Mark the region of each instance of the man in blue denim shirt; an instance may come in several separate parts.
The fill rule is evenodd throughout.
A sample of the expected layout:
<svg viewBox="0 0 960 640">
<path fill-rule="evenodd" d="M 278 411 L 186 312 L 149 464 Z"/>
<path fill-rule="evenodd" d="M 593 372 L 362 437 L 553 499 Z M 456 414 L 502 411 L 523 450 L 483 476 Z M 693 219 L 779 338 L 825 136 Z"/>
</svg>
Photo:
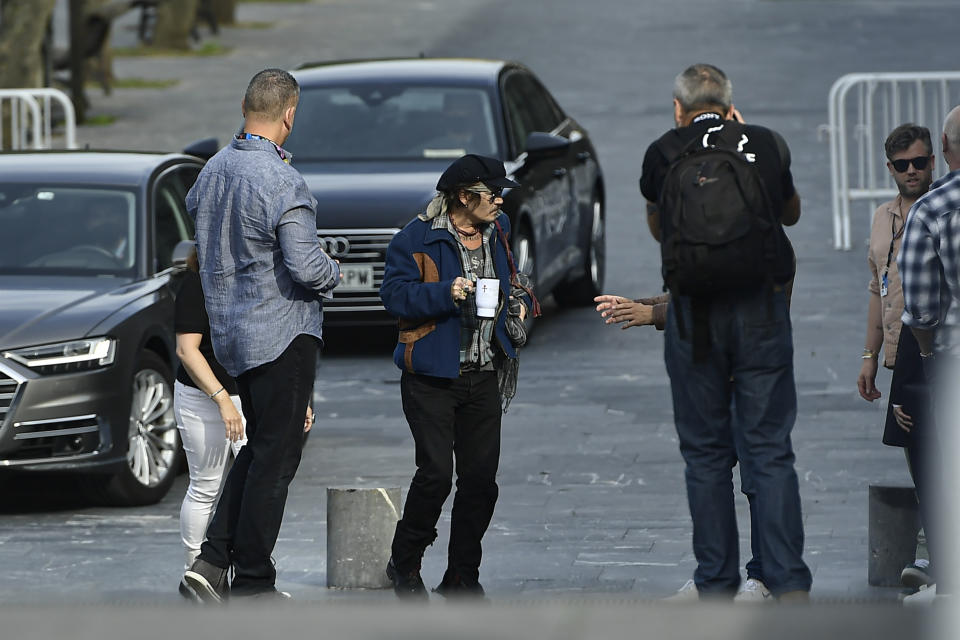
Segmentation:
<svg viewBox="0 0 960 640">
<path fill-rule="evenodd" d="M 220 602 L 230 591 L 234 595 L 276 595 L 276 571 L 270 558 L 279 532 L 289 484 L 297 469 L 301 455 L 305 415 L 312 392 L 322 323 L 322 301 L 340 281 L 339 265 L 320 248 L 316 232 L 315 203 L 300 173 L 289 164 L 289 156 L 281 147 L 292 129 L 300 88 L 289 72 L 269 68 L 252 77 L 242 104 L 245 124 L 235 139 L 208 162 L 187 196 L 187 209 L 195 219 L 200 274 L 216 358 L 237 381 L 246 423 L 247 444 L 241 450 L 229 474 L 198 559 L 184 575 L 180 590 L 186 595 L 207 602 Z M 234 567 L 233 584 L 227 583 L 227 568 Z"/>
</svg>

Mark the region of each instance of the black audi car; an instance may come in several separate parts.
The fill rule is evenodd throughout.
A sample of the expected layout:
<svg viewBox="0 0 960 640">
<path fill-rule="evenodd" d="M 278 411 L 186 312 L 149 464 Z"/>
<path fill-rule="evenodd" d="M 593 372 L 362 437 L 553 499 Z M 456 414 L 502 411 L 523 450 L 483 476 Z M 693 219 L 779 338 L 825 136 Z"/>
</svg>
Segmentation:
<svg viewBox="0 0 960 640">
<path fill-rule="evenodd" d="M 584 128 L 565 112 L 531 71 L 519 63 L 494 60 L 417 58 L 319 63 L 304 66 L 294 72 L 302 91 L 294 129 L 286 145 L 318 201 L 317 230 L 328 253 L 340 259 L 344 280 L 324 307 L 326 325 L 393 324 L 378 298 L 386 248 L 393 235 L 423 209 L 435 193 L 437 178 L 452 160 L 469 152 L 502 159 L 510 176 L 522 185 L 505 193 L 503 209 L 512 221 L 511 243 L 519 268 L 533 277 L 540 297 L 552 292 L 561 305 L 584 305 L 601 292 L 604 274 L 604 182 L 597 155 Z"/>
<path fill-rule="evenodd" d="M 175 358 L 173 289 L 178 269 L 171 264 L 175 250 L 184 251 L 193 235 L 193 224 L 184 207 L 184 197 L 204 163 L 191 155 L 99 152 L 35 152 L 0 154 L 0 469 L 17 472 L 83 472 L 85 483 L 121 504 L 143 504 L 157 501 L 167 492 L 177 471 L 179 441 L 172 408 L 173 363 Z"/>
</svg>

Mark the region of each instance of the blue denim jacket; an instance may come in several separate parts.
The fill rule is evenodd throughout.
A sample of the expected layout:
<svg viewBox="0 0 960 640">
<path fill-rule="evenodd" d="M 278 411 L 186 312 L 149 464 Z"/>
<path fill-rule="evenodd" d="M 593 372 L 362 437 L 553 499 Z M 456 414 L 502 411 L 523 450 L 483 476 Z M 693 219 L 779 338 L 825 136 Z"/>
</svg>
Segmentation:
<svg viewBox="0 0 960 640">
<path fill-rule="evenodd" d="M 211 328 L 211 338 L 216 358 L 232 377 L 278 358 L 299 333 L 322 338 L 322 301 L 341 280 L 337 263 L 323 252 L 318 242 L 315 211 L 316 203 L 300 173 L 282 160 L 272 142 L 255 139 L 235 139 L 208 161 L 186 199 L 187 208 L 195 223 L 200 275 Z"/>
</svg>

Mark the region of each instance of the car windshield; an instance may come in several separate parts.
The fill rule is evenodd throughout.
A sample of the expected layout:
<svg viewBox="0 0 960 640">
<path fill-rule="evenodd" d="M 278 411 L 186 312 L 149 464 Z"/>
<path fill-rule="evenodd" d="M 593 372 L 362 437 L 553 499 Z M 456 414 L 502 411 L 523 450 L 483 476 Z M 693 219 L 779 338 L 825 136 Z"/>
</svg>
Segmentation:
<svg viewBox="0 0 960 640">
<path fill-rule="evenodd" d="M 453 158 L 469 153 L 498 157 L 497 137 L 489 94 L 484 89 L 446 86 L 416 86 L 392 84 L 359 84 L 350 86 L 329 86 L 303 89 L 293 130 L 285 146 L 298 160 L 387 160 Z"/>
<path fill-rule="evenodd" d="M 136 194 L 131 191 L 101 187 L 47 184 L 14 184 L 0 183 L 0 274 L 23 273 L 44 273 L 90 275 L 129 275 L 134 271 L 136 255 Z"/>
</svg>

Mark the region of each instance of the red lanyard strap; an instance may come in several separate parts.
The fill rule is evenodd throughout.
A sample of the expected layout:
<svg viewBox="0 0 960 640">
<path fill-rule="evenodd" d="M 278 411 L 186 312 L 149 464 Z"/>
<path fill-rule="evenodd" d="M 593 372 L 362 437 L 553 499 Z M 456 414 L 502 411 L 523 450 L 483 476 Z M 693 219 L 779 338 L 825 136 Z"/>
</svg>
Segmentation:
<svg viewBox="0 0 960 640">
<path fill-rule="evenodd" d="M 539 317 L 542 315 L 539 301 L 531 288 L 521 283 L 509 243 L 501 226 L 498 220 L 494 220 L 500 239 L 506 250 L 508 261 L 511 271 L 511 285 L 520 288 L 528 294 L 532 302 L 532 307 L 533 317 Z"/>
</svg>

